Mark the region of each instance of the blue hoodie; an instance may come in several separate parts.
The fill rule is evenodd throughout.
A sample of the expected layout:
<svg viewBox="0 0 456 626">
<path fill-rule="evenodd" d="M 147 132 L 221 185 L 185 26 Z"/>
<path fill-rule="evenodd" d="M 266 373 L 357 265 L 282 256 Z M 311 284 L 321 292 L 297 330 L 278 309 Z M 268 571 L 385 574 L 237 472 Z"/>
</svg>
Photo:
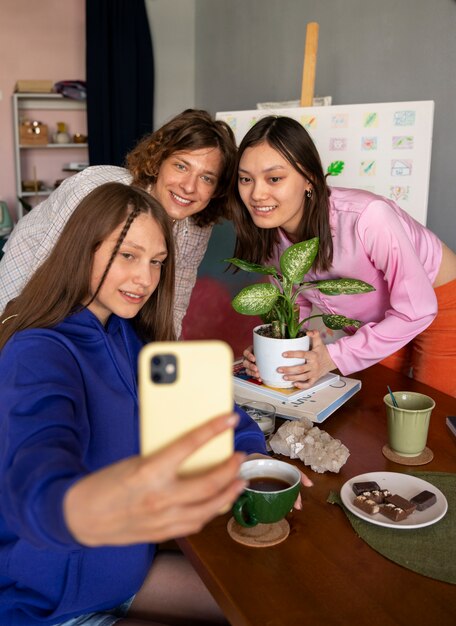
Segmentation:
<svg viewBox="0 0 456 626">
<path fill-rule="evenodd" d="M 66 527 L 63 514 L 63 500 L 68 487 L 89 473 L 139 452 L 138 410 L 136 380 L 138 354 L 142 344 L 129 322 L 113 315 L 105 328 L 89 310 L 82 310 L 51 329 L 32 329 L 17 333 L 5 346 L 0 356 L 0 379 L 2 383 L 0 424 L 0 625 L 28 626 L 59 623 L 74 616 L 114 607 L 136 593 L 141 586 L 152 562 L 156 549 L 155 544 L 138 544 L 122 547 L 88 548 L 76 542 Z M 235 434 L 236 450 L 266 453 L 263 434 L 247 415 L 239 410 L 241 418 Z"/>
</svg>

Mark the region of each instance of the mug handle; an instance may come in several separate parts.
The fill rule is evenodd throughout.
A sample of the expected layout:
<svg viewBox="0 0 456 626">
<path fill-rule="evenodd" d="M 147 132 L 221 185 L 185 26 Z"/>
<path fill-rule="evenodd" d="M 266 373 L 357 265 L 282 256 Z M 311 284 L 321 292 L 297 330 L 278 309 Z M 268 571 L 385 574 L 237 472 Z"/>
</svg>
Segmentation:
<svg viewBox="0 0 456 626">
<path fill-rule="evenodd" d="M 257 525 L 258 521 L 253 514 L 248 514 L 247 507 L 249 499 L 247 495 L 244 492 L 237 500 L 233 506 L 232 512 L 237 523 L 244 527 L 252 527 Z"/>
</svg>

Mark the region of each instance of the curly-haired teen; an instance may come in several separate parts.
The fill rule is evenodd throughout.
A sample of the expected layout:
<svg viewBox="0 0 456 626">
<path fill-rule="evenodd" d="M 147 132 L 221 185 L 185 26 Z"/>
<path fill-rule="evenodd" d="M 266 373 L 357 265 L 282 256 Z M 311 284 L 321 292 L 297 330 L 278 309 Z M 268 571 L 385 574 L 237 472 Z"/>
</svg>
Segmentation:
<svg viewBox="0 0 456 626">
<path fill-rule="evenodd" d="M 158 130 L 142 139 L 126 158 L 126 169 L 107 165 L 90 167 L 67 179 L 45 200 L 19 221 L 4 248 L 5 253 L 0 263 L 0 313 L 9 301 L 17 295 L 32 273 L 49 254 L 70 215 L 81 200 L 93 189 L 106 182 L 117 182 L 135 185 L 147 191 L 160 202 L 174 222 L 173 230 L 176 242 L 176 285 L 174 315 L 176 336 L 180 335 L 182 323 L 196 279 L 198 268 L 206 251 L 213 224 L 226 215 L 227 192 L 234 174 L 236 147 L 232 131 L 224 121 L 214 121 L 207 111 L 188 109 L 173 118 Z"/>
<path fill-rule="evenodd" d="M 235 427 L 235 447 L 247 453 L 265 453 L 264 435 L 245 413 L 221 416 L 148 458 L 139 456 L 137 380 L 137 358 L 144 341 L 172 339 L 174 248 L 170 219 L 158 202 L 142 189 L 118 183 L 107 183 L 90 192 L 72 214 L 49 256 L 0 318 L 0 378 L 3 384 L 0 417 L 0 620 L 1 626 L 76 625 L 99 626 L 168 623 L 184 625 L 226 623 L 219 609 L 182 553 L 157 552 L 156 543 L 195 532 L 233 502 L 245 484 L 237 478 L 242 457 L 238 452 L 214 469 L 193 477 L 179 478 L 178 468 L 184 458 L 227 427 Z"/>
<path fill-rule="evenodd" d="M 280 253 L 293 243 L 319 236 L 320 247 L 315 266 L 302 280 L 308 281 L 340 277 L 357 278 L 375 286 L 375 291 L 363 295 L 329 297 L 316 290 L 307 290 L 297 299 L 303 319 L 314 304 L 325 313 L 337 313 L 363 321 L 363 326 L 355 332 L 325 346 L 317 332 L 313 331 L 313 348 L 309 352 L 293 351 L 285 356 L 306 359 L 306 364 L 278 369 L 297 386 L 306 388 L 327 372 L 337 368 L 346 376 L 387 358 L 383 364 L 412 373 L 414 378 L 456 397 L 456 255 L 433 233 L 417 222 L 392 201 L 364 190 L 328 187 L 319 156 L 310 136 L 300 123 L 288 117 L 267 116 L 251 128 L 241 142 L 238 155 L 238 180 L 233 189 L 233 215 L 237 237 L 235 256 L 258 263 L 278 264 Z M 251 375 L 259 375 L 250 349 L 245 352 L 245 364 Z"/>
</svg>

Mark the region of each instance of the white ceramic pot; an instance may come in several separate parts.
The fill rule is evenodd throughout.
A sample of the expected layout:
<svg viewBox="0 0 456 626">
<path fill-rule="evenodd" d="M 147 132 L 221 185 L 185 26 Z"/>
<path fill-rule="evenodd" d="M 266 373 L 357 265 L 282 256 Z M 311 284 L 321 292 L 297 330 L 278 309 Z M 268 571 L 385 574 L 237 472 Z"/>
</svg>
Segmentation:
<svg viewBox="0 0 456 626">
<path fill-rule="evenodd" d="M 309 351 L 310 342 L 309 337 L 305 336 L 292 339 L 278 339 L 264 336 L 257 333 L 257 330 L 268 325 L 261 325 L 254 328 L 253 333 L 253 347 L 257 365 L 259 370 L 261 379 L 266 385 L 279 388 L 289 388 L 293 387 L 293 382 L 283 380 L 283 374 L 277 372 L 277 367 L 286 366 L 299 365 L 305 363 L 305 359 L 285 358 L 281 354 L 286 351 L 297 350 Z"/>
</svg>

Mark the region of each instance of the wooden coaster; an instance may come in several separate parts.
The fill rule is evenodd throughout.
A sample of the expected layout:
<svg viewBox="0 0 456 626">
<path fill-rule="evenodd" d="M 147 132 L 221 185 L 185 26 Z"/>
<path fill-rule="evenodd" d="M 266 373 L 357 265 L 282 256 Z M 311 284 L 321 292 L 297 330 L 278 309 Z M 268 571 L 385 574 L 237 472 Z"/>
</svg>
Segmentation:
<svg viewBox="0 0 456 626">
<path fill-rule="evenodd" d="M 227 529 L 230 536 L 237 542 L 250 547 L 266 547 L 273 546 L 285 540 L 289 536 L 290 528 L 288 521 L 284 519 L 278 522 L 269 524 L 259 524 L 253 527 L 247 528 L 240 525 L 236 522 L 234 518 L 230 518 L 227 525 Z"/>
<path fill-rule="evenodd" d="M 383 455 L 388 459 L 399 464 L 411 466 L 415 466 L 422 465 L 426 464 L 433 460 L 434 456 L 433 452 L 427 447 L 426 447 L 420 455 L 413 457 L 408 457 L 400 455 L 395 452 L 390 448 L 388 444 L 385 444 L 382 449 Z"/>
</svg>

